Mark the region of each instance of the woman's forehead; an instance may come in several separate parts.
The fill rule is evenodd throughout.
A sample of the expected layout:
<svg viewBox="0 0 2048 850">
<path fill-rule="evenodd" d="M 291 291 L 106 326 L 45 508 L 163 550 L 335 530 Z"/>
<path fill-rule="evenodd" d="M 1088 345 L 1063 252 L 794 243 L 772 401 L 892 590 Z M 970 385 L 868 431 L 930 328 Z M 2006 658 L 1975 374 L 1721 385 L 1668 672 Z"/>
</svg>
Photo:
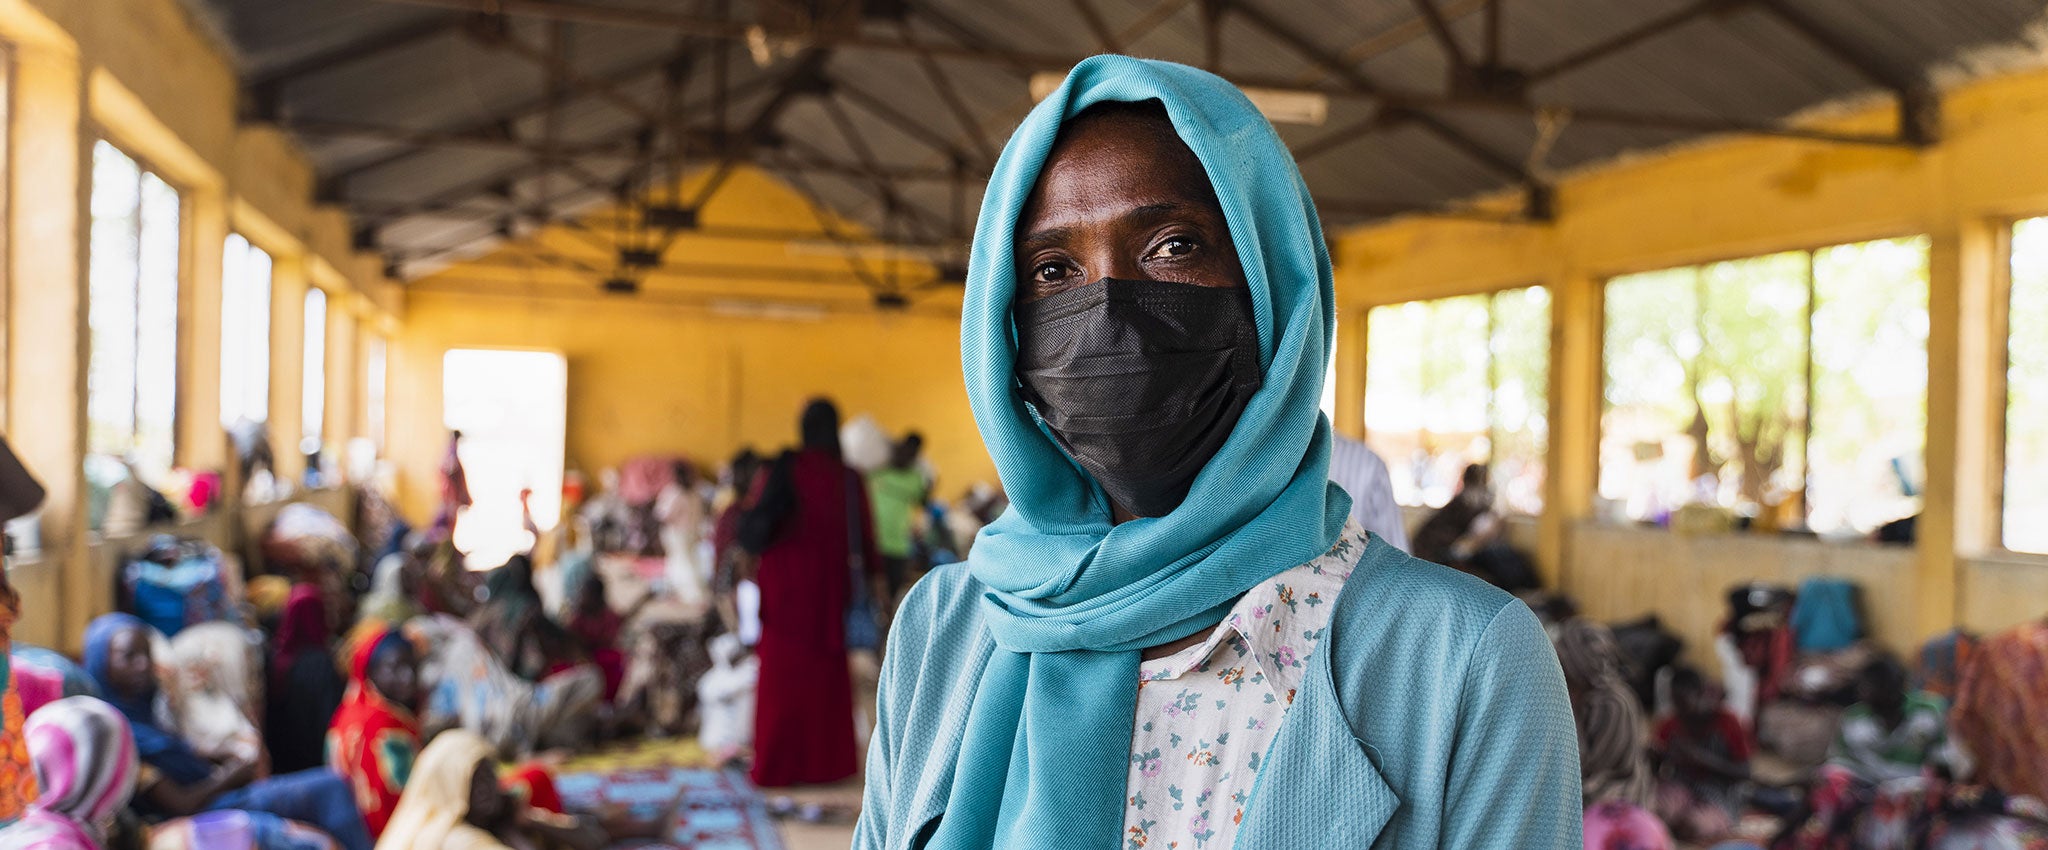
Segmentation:
<svg viewBox="0 0 2048 850">
<path fill-rule="evenodd" d="M 1117 112 L 1098 116 L 1084 115 L 1068 122 L 1052 148 L 1024 210 L 1018 238 L 1028 237 L 1031 231 L 1061 223 L 1047 220 L 1087 214 L 1077 207 L 1110 207 L 1114 213 L 1192 204 L 1217 208 L 1216 194 L 1200 161 L 1162 114 L 1153 116 L 1140 112 Z"/>
</svg>

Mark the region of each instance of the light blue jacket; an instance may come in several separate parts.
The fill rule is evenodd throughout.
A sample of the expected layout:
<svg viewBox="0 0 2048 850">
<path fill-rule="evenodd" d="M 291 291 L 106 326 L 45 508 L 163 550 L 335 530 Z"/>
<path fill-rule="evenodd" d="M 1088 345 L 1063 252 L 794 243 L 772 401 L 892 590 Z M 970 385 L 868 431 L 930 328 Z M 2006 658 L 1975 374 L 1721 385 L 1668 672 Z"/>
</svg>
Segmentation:
<svg viewBox="0 0 2048 850">
<path fill-rule="evenodd" d="M 1578 850 L 1581 846 L 1581 778 L 1572 710 L 1554 651 L 1531 610 L 1515 598 L 1466 575 L 1410 557 L 1374 536 L 1337 601 L 1330 639 L 1310 658 L 1311 670 L 1263 765 L 1236 848 L 1384 850 Z M 980 586 L 963 568 L 933 570 L 914 588 L 897 616 L 882 673 L 877 728 L 870 746 L 865 803 L 853 846 L 859 850 L 904 850 L 921 847 L 944 812 L 968 708 L 994 644 L 983 621 Z"/>
</svg>

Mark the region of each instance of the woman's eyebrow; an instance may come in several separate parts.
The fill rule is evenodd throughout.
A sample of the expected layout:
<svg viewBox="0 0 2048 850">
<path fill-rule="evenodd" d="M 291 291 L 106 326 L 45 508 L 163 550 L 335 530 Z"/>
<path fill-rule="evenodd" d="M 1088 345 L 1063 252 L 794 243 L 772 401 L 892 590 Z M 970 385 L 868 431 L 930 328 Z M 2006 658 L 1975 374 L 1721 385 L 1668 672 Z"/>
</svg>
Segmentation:
<svg viewBox="0 0 2048 850">
<path fill-rule="evenodd" d="M 1038 250 L 1042 248 L 1051 247 L 1068 241 L 1072 235 L 1074 229 L 1070 227 L 1058 227 L 1040 230 L 1029 233 L 1019 242 L 1020 253 Z"/>
<path fill-rule="evenodd" d="M 1167 201 L 1140 205 L 1123 214 L 1122 218 L 1131 219 L 1151 220 L 1196 212 L 1202 209 L 1201 205 L 1184 201 Z"/>
</svg>

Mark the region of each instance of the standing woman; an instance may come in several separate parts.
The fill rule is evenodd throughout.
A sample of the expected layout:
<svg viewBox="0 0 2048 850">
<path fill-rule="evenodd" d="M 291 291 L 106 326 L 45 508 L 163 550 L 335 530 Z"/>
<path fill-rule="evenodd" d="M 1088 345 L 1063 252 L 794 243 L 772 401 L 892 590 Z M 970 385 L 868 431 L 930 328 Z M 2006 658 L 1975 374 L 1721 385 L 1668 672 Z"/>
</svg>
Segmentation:
<svg viewBox="0 0 2048 850">
<path fill-rule="evenodd" d="M 871 576 L 877 565 L 865 488 L 858 474 L 840 460 L 838 410 L 827 400 L 809 402 L 801 416 L 802 447 L 778 459 L 754 508 L 742 521 L 741 544 L 760 555 L 757 582 L 761 591 L 760 677 L 756 701 L 753 782 L 764 787 L 833 782 L 852 776 L 859 769 L 845 619 L 854 593 L 851 558 L 857 556 Z"/>
<path fill-rule="evenodd" d="M 1012 504 L 978 536 L 966 568 L 937 569 L 912 589 L 889 640 L 857 848 L 959 850 L 1142 847 L 1565 850 L 1581 845 L 1580 775 L 1572 713 L 1556 657 L 1534 614 L 1520 601 L 1471 577 L 1417 560 L 1347 524 L 1349 499 L 1328 480 L 1330 429 L 1318 410 L 1334 325 L 1332 270 L 1313 202 L 1278 135 L 1239 90 L 1210 73 L 1167 63 L 1104 55 L 1084 61 L 1024 120 L 993 171 L 978 223 L 962 314 L 962 368 L 978 425 Z"/>
</svg>

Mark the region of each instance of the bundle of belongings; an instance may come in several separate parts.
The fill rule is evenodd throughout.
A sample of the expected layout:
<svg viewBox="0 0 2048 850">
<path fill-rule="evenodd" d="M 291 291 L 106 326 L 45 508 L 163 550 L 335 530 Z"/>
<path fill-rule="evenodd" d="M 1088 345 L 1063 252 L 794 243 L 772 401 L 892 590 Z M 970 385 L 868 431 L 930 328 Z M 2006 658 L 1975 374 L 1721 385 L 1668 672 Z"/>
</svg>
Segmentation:
<svg viewBox="0 0 2048 850">
<path fill-rule="evenodd" d="M 1824 760 L 1841 724 L 1843 710 L 1859 701 L 1858 678 L 1880 654 L 1866 641 L 1860 591 L 1853 583 L 1835 577 L 1815 576 L 1801 582 L 1787 621 L 1796 654 L 1776 685 L 1780 698 L 1760 707 L 1755 730 L 1762 745 L 1798 766 L 1814 766 Z"/>
<path fill-rule="evenodd" d="M 647 624 L 633 644 L 634 660 L 629 664 L 618 698 L 619 705 L 637 707 L 637 715 L 645 718 L 651 734 L 673 737 L 686 735 L 698 729 L 699 692 L 691 685 L 714 667 L 714 658 L 706 649 L 708 634 L 715 620 L 704 620 L 664 621 Z"/>
<path fill-rule="evenodd" d="M 176 520 L 178 515 L 169 499 L 143 482 L 133 464 L 123 459 L 100 455 L 88 457 L 86 464 L 88 519 L 91 527 L 109 535 L 128 535 L 138 533 L 151 526 Z"/>
<path fill-rule="evenodd" d="M 1727 707 L 1746 727 L 1753 728 L 1761 706 L 1775 700 L 1794 657 L 1794 644 L 1789 623 L 1795 595 L 1790 588 L 1760 582 L 1737 585 L 1726 593 L 1729 614 L 1714 647 L 1722 666 Z"/>
<path fill-rule="evenodd" d="M 351 623 L 354 579 L 368 566 L 360 562 L 360 547 L 352 532 L 336 517 L 315 505 L 295 502 L 282 508 L 264 534 L 260 547 L 266 573 L 288 577 L 294 582 L 317 585 L 328 608 L 329 623 Z"/>
<path fill-rule="evenodd" d="M 175 637 L 188 626 L 231 619 L 234 594 L 230 585 L 235 576 L 222 552 L 203 540 L 181 538 L 171 535 L 152 536 L 144 553 L 124 566 L 120 575 L 120 607 L 135 614 L 166 637 Z"/>
<path fill-rule="evenodd" d="M 1623 658 L 1623 674 L 1630 688 L 1648 713 L 1654 714 L 1658 710 L 1657 685 L 1661 673 L 1673 667 L 1683 653 L 1685 641 L 1664 627 L 1657 615 L 1652 614 L 1612 626 L 1614 638 Z"/>
<path fill-rule="evenodd" d="M 752 747 L 755 697 L 758 682 L 759 662 L 741 643 L 737 635 L 726 633 L 712 639 L 710 649 L 713 667 L 698 680 L 697 688 L 701 717 L 698 739 L 703 748 L 721 762 Z"/>
<path fill-rule="evenodd" d="M 307 503 L 295 503 L 282 507 L 262 539 L 262 551 L 268 573 L 303 576 L 315 572 L 346 572 L 357 568 L 359 546 L 353 535 L 341 521 L 323 509 Z"/>
</svg>

